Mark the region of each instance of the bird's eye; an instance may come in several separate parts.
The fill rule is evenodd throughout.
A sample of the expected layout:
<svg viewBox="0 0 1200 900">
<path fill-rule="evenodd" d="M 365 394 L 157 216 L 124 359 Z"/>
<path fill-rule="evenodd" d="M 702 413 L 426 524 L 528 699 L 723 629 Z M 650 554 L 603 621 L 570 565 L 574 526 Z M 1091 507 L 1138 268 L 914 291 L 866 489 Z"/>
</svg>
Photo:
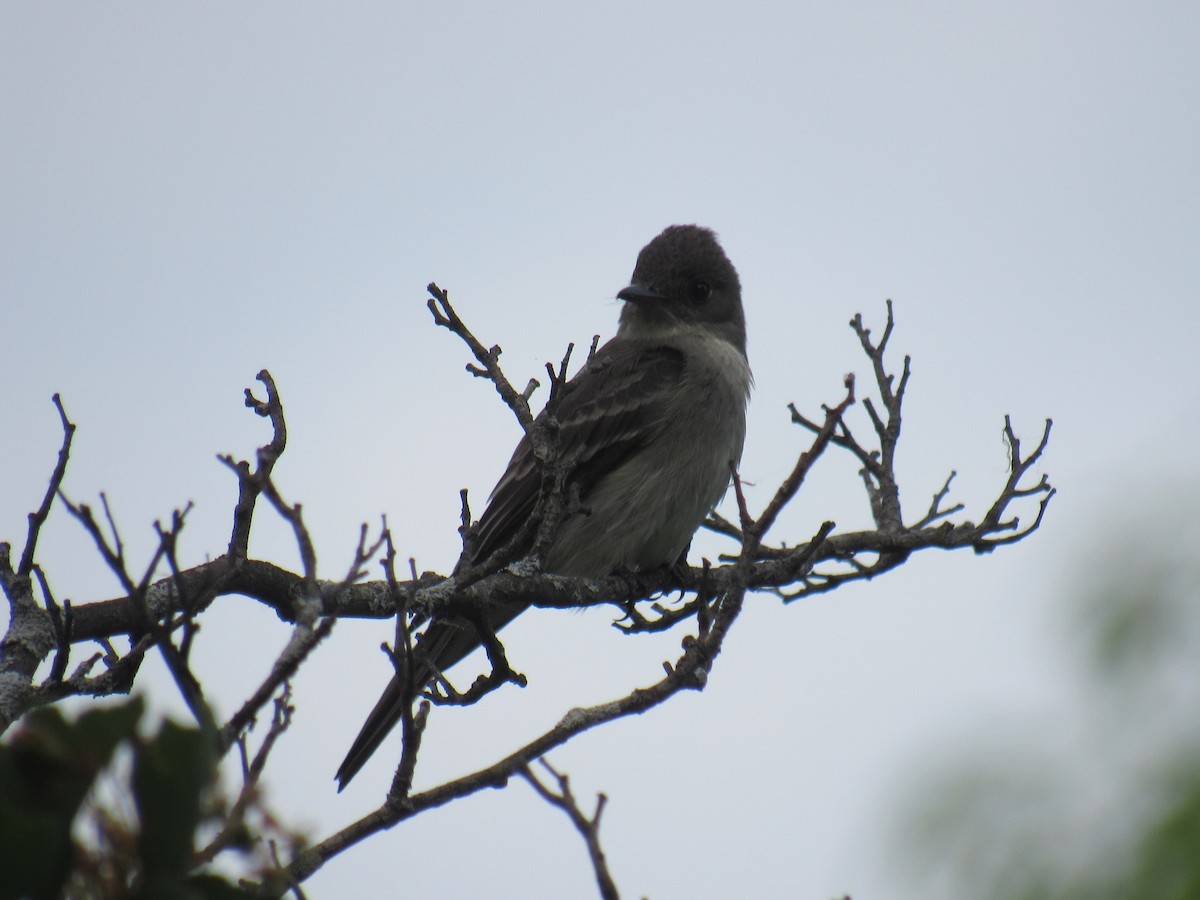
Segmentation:
<svg viewBox="0 0 1200 900">
<path fill-rule="evenodd" d="M 697 281 L 692 284 L 690 292 L 691 298 L 695 303 L 702 303 L 710 297 L 712 291 L 710 285 L 704 281 Z"/>
</svg>

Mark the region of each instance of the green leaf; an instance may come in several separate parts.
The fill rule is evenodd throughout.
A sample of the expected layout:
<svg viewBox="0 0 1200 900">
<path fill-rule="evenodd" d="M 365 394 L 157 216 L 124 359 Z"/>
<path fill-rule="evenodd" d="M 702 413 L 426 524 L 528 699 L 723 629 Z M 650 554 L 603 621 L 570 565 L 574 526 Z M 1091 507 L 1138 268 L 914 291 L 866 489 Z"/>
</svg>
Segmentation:
<svg viewBox="0 0 1200 900">
<path fill-rule="evenodd" d="M 163 723 L 158 735 L 138 748 L 135 754 L 133 774 L 134 797 L 141 824 L 139 847 L 147 882 L 180 882 L 191 864 L 195 831 L 201 816 L 203 792 L 213 781 L 216 769 L 216 753 L 211 737 L 197 729 L 187 728 L 168 721 Z"/>
<path fill-rule="evenodd" d="M 72 724 L 58 710 L 47 708 L 34 711 L 24 719 L 8 745 L 0 746 L 0 883 L 0 898 L 56 896 L 67 878 L 73 858 L 72 824 L 98 773 L 107 766 L 117 745 L 133 735 L 144 706 L 138 698 L 118 705 L 86 712 Z"/>
</svg>

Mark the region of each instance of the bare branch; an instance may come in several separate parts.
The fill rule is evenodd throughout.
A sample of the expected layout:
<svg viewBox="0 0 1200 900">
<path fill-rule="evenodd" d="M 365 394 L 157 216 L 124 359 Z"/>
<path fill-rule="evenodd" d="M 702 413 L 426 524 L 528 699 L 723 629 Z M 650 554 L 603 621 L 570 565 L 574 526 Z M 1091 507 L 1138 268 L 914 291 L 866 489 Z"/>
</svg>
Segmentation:
<svg viewBox="0 0 1200 900">
<path fill-rule="evenodd" d="M 911 370 L 911 357 L 905 356 L 899 385 L 893 390 L 894 376 L 887 372 L 885 354 L 894 326 L 892 301 L 887 300 L 887 323 L 879 345 L 872 345 L 869 329 L 864 326 L 861 314 L 857 314 L 850 323 L 871 361 L 877 387 L 887 415 L 886 423 L 876 411 L 870 398 L 864 399 L 864 405 L 879 439 L 878 465 L 869 465 L 864 467 L 874 479 L 874 484 L 864 476 L 877 526 L 884 530 L 897 530 L 903 528 L 898 486 L 895 478 L 894 467 L 895 452 L 901 429 L 901 409 Z"/>
<path fill-rule="evenodd" d="M 146 651 L 157 644 L 185 699 L 203 726 L 216 728 L 188 661 L 197 616 L 218 597 L 236 593 L 258 599 L 297 627 L 268 675 L 218 734 L 221 750 L 240 748 L 245 782 L 224 831 L 203 851 L 211 858 L 231 842 L 234 827 L 251 810 L 270 750 L 291 719 L 289 680 L 340 616 L 395 617 L 397 637 L 387 652 L 402 683 L 415 684 L 414 665 L 428 666 L 435 676 L 426 696 L 436 703 L 473 704 L 506 682 L 522 683 L 487 615 L 507 603 L 572 609 L 610 603 L 623 611 L 622 631 L 662 631 L 695 620 L 695 631 L 683 637 L 679 657 L 663 662 L 663 678 L 612 702 L 567 712 L 555 726 L 493 765 L 414 794 L 417 761 L 431 704 L 414 695 L 403 698 L 401 755 L 387 797 L 378 809 L 306 850 L 268 876 L 264 891 L 292 890 L 327 861 L 363 839 L 438 806 L 522 776 L 544 798 L 565 810 L 585 838 L 603 896 L 617 896 L 597 837 L 604 798 L 590 818 L 580 810 L 566 777 L 542 763 L 557 787 L 539 779 L 531 767 L 549 751 L 594 727 L 653 708 L 681 691 L 702 690 L 750 592 L 787 602 L 889 572 L 918 550 L 971 548 L 980 553 L 1021 540 L 1039 528 L 1054 490 L 1046 476 L 1031 476 L 1049 441 L 1049 420 L 1037 447 L 1026 456 L 1007 416 L 1004 428 L 1010 471 L 1001 492 L 978 523 L 956 519 L 964 505 L 951 503 L 952 471 L 916 524 L 904 525 L 894 465 L 912 362 L 906 356 L 899 376 L 888 371 L 885 355 L 894 332 L 892 304 L 877 344 L 859 314 L 851 323 L 871 367 L 878 396 L 861 401 L 875 436 L 861 443 L 845 420 L 855 397 L 855 378 L 847 375 L 843 400 L 811 420 L 790 405 L 793 421 L 813 433 L 812 440 L 757 517 L 751 513 L 739 474 L 729 467 L 740 518 L 737 525 L 713 514 L 705 526 L 737 541 L 738 551 L 698 567 L 674 566 L 588 579 L 542 573 L 539 561 L 565 516 L 584 510 L 584 500 L 569 479 L 576 461 L 561 455 L 554 409 L 569 386 L 567 374 L 573 344 L 557 366 L 546 364 L 550 395 L 545 412 L 534 419 L 528 405 L 536 381 L 519 395 L 499 368 L 500 347 L 485 349 L 458 317 L 445 292 L 431 283 L 429 307 L 436 323 L 461 337 L 478 362 L 467 370 L 489 379 L 523 425 L 540 468 L 540 500 L 518 536 L 477 564 L 466 492 L 461 495 L 462 558 L 451 577 L 418 572 L 411 558 L 407 580 L 395 577 L 396 552 L 386 520 L 375 543 L 362 526 L 353 562 L 341 582 L 318 578 L 316 550 L 299 505 L 286 503 L 271 473 L 286 445 L 286 426 L 276 385 L 264 369 L 265 401 L 246 391 L 246 405 L 272 422 L 272 439 L 258 450 L 256 466 L 219 457 L 238 477 L 239 493 L 227 555 L 191 568 L 180 567 L 175 546 L 189 509 L 174 513 L 168 527 L 157 524 L 158 546 L 140 579 L 131 577 L 109 499 L 103 494 L 104 526 L 86 505 L 75 506 L 63 495 L 61 485 L 73 429 L 56 398 L 66 437 L 46 497 L 30 519 L 30 535 L 17 571 L 11 565 L 9 544 L 0 544 L 0 580 L 12 608 L 46 632 L 35 654 L 14 664 L 5 655 L 18 641 L 12 626 L 0 647 L 0 674 L 19 672 L 27 685 L 0 709 L 0 726 L 30 707 L 76 693 L 106 693 L 129 688 Z M 875 522 L 874 530 L 834 534 L 834 523 L 825 521 L 810 539 L 795 546 L 764 544 L 764 539 L 831 444 L 850 453 L 859 465 Z M 60 607 L 34 557 L 35 542 L 56 495 L 81 523 L 122 585 L 122 598 Z M 413 629 L 432 618 L 460 621 L 475 630 L 490 659 L 490 671 L 459 694 L 428 661 L 414 658 Z M 249 529 L 259 495 L 290 525 L 301 554 L 298 574 L 248 557 Z M 246 734 L 272 697 L 276 707 L 270 730 L 251 761 Z M 73 643 L 98 640 L 106 652 L 92 656 L 64 679 Z M 57 650 L 50 678 L 36 689 L 29 687 L 37 662 Z M 1037 514 L 1025 528 L 1009 508 L 1036 498 Z M 367 565 L 383 547 L 383 580 L 363 583 Z M 131 636 L 131 650 L 120 657 L 108 641 L 119 634 Z M 45 604 L 35 603 L 32 572 Z M 89 674 L 101 659 L 107 670 L 94 677 Z M 154 579 L 164 559 L 168 577 Z"/>
<path fill-rule="evenodd" d="M 58 412 L 63 431 L 63 441 L 58 454 L 58 458 L 42 501 L 37 510 L 29 515 L 29 526 L 26 543 L 17 570 L 18 575 L 27 576 L 32 570 L 36 552 L 36 547 L 41 528 L 47 519 L 54 499 L 59 490 L 64 479 L 72 442 L 76 427 L 68 418 L 59 394 L 55 393 L 51 399 Z"/>
<path fill-rule="evenodd" d="M 461 558 L 468 559 L 474 556 L 476 544 L 476 538 L 472 528 L 472 518 L 468 498 L 468 491 L 464 487 L 460 492 L 461 509 L 460 514 L 460 524 L 458 530 L 462 545 Z"/>
<path fill-rule="evenodd" d="M 35 563 L 33 567 L 33 573 L 40 587 L 46 611 L 53 626 L 57 644 L 55 656 L 47 681 L 52 682 L 60 682 L 65 675 L 69 660 L 71 643 L 70 638 L 73 621 L 71 605 L 68 599 L 61 610 L 58 605 L 42 568 Z"/>
<path fill-rule="evenodd" d="M 486 651 L 491 671 L 477 677 L 469 689 L 464 692 L 457 692 L 441 674 L 426 694 L 436 705 L 457 706 L 473 705 L 505 684 L 511 683 L 521 687 L 528 686 L 526 677 L 512 669 L 503 646 L 495 632 L 482 617 L 475 616 L 468 620 L 475 629 L 481 645 Z"/>
<path fill-rule="evenodd" d="M 846 396 L 839 404 L 831 408 L 825 406 L 826 414 L 825 424 L 819 429 L 809 450 L 800 455 L 792 471 L 777 490 L 769 505 L 753 525 L 755 541 L 761 541 L 782 510 L 795 496 L 809 471 L 831 441 L 836 427 L 847 409 L 855 402 L 855 380 L 853 375 L 847 375 L 845 379 Z M 743 531 L 747 530 L 747 523 L 743 520 Z"/>
<path fill-rule="evenodd" d="M 1013 543 L 1029 535 L 1039 528 L 1049 501 L 1055 492 L 1045 475 L 1032 487 L 1022 488 L 1020 484 L 1025 475 L 1041 457 L 1047 446 L 1053 422 L 1047 418 L 1039 444 L 1027 457 L 1022 458 L 1020 441 L 1012 429 L 1010 417 L 1006 414 L 1003 434 L 1009 450 L 1010 464 L 1009 477 L 1000 495 L 987 513 L 981 525 L 982 535 L 975 545 L 976 552 L 988 552 L 998 546 Z M 1037 515 L 1033 524 L 1024 530 L 1020 530 L 1018 519 L 1002 520 L 1008 506 L 1016 498 L 1042 494 Z M 997 538 L 991 536 L 994 532 L 1012 531 L 1013 534 Z"/>
<path fill-rule="evenodd" d="M 314 628 L 319 610 L 313 605 L 300 617 L 291 637 L 274 662 L 270 673 L 238 711 L 219 731 L 218 750 L 223 755 L 252 722 L 274 693 L 289 681 L 312 652 L 331 632 L 336 622 L 336 618 L 324 618 Z M 307 553 L 305 583 L 311 585 L 315 596 L 321 596 L 315 575 L 315 557 L 312 553 L 311 539 L 300 515 L 300 506 L 290 507 L 281 501 L 269 478 L 266 483 L 266 492 L 269 499 L 293 525 L 303 558 Z M 384 521 L 383 531 L 377 540 L 368 545 L 368 530 L 365 524 L 361 526 L 357 546 L 345 578 L 333 591 L 334 595 L 364 577 L 366 563 L 376 555 L 386 540 L 391 541 Z"/>
<path fill-rule="evenodd" d="M 434 808 L 483 789 L 504 784 L 531 762 L 583 732 L 613 720 L 642 713 L 664 702 L 679 691 L 702 689 L 707 680 L 707 674 L 720 650 L 729 626 L 740 608 L 744 587 L 723 598 L 712 628 L 707 635 L 686 642 L 683 653 L 673 666 L 668 666 L 665 677 L 650 687 L 638 689 L 618 700 L 587 708 L 574 708 L 553 728 L 509 756 L 479 771 L 406 798 L 402 804 L 388 803 L 299 855 L 285 871 L 290 881 L 302 882 L 330 859 L 373 834 L 407 820 L 427 809 Z"/>
<path fill-rule="evenodd" d="M 97 547 L 107 566 L 128 592 L 126 602 L 136 613 L 140 630 L 149 637 L 151 646 L 156 645 L 185 702 L 199 726 L 214 733 L 216 726 L 213 714 L 204 697 L 200 682 L 190 670 L 186 657 L 172 641 L 172 632 L 181 626 L 187 629 L 193 612 L 185 610 L 182 617 L 174 617 L 174 604 L 168 606 L 162 619 L 147 608 L 146 595 L 155 573 L 164 557 L 173 552 L 174 542 L 184 523 L 189 506 L 172 514 L 172 528 L 164 529 L 156 522 L 155 528 L 159 538 L 158 545 L 137 584 L 129 573 L 120 534 L 105 494 L 100 495 L 111 537 L 111 542 L 95 519 L 90 507 L 85 504 L 75 505 L 60 492 L 65 507 L 83 526 Z M 168 579 L 177 587 L 180 583 L 180 574 L 176 569 Z"/>
<path fill-rule="evenodd" d="M 574 343 L 569 343 L 557 371 L 547 361 L 546 368 L 550 381 L 550 398 L 547 405 L 554 404 L 558 399 L 563 388 L 568 382 L 567 372 L 569 361 L 575 347 Z"/>
<path fill-rule="evenodd" d="M 517 418 L 524 431 L 528 432 L 533 425 L 533 418 L 527 398 L 516 391 L 501 370 L 498 360 L 502 351 L 498 345 L 486 349 L 462 321 L 450 303 L 448 292 L 443 291 L 436 283 L 431 283 L 426 287 L 431 296 L 427 304 L 436 324 L 449 330 L 461 338 L 467 345 L 483 369 L 468 365 L 467 370 L 477 377 L 485 377 L 492 382 L 500 396 Z"/>
<path fill-rule="evenodd" d="M 403 805 L 410 794 L 421 743 L 431 707 L 429 701 L 421 701 L 415 716 L 411 711 L 411 705 L 406 706 L 406 711 L 401 720 L 402 730 L 402 750 L 401 757 L 388 792 L 387 801 L 389 805 Z"/>
<path fill-rule="evenodd" d="M 394 774 L 388 794 L 388 802 L 393 805 L 402 804 L 410 794 L 421 744 L 431 705 L 423 700 L 415 716 L 413 712 L 414 695 L 413 688 L 416 682 L 414 654 L 408 607 L 414 593 L 417 577 L 415 559 L 409 558 L 411 579 L 407 587 L 402 590 L 395 576 L 395 548 L 385 519 L 384 533 L 385 551 L 382 562 L 388 588 L 396 607 L 396 630 L 395 649 L 390 655 L 401 685 L 401 728 L 402 742 L 401 757 Z"/>
<path fill-rule="evenodd" d="M 930 525 L 934 522 L 947 517 L 964 509 L 963 504 L 959 503 L 947 509 L 942 509 L 941 504 L 949 493 L 951 484 L 958 473 L 952 469 L 943 485 L 933 497 L 928 511 L 925 516 L 912 527 L 917 528 L 922 528 Z"/>
<path fill-rule="evenodd" d="M 304 625 L 297 625 L 288 642 L 275 660 L 268 676 L 247 699 L 240 708 L 218 732 L 218 751 L 222 756 L 231 747 L 236 739 L 253 722 L 259 711 L 271 698 L 275 691 L 288 682 L 311 653 L 331 632 L 337 619 L 325 618 L 314 628 Z"/>
<path fill-rule="evenodd" d="M 266 401 L 257 399 L 250 388 L 244 390 L 245 405 L 261 417 L 268 418 L 272 425 L 272 439 L 257 450 L 257 468 L 252 473 L 248 462 L 235 462 L 228 454 L 217 457 L 237 474 L 239 481 L 239 496 L 234 510 L 233 525 L 228 552 L 235 568 L 247 557 L 249 536 L 255 504 L 263 485 L 270 479 L 274 466 L 286 448 L 287 432 L 281 399 L 273 378 L 267 370 L 263 368 L 256 377 L 265 387 L 267 394 Z"/>
<path fill-rule="evenodd" d="M 619 893 L 609 871 L 599 836 L 600 820 L 607 802 L 607 796 L 602 793 L 598 794 L 595 811 L 590 819 L 582 812 L 570 788 L 569 777 L 556 771 L 546 759 L 536 760 L 557 783 L 557 792 L 541 782 L 529 765 L 522 767 L 518 772 L 546 802 L 564 811 L 578 832 L 583 836 L 596 879 L 600 895 L 605 900 L 619 900 Z"/>
<path fill-rule="evenodd" d="M 196 863 L 210 863 L 222 851 L 244 840 L 247 812 L 258 800 L 258 786 L 271 751 L 279 737 L 290 727 L 294 710 L 291 700 L 291 686 L 285 681 L 274 701 L 274 712 L 269 729 L 252 761 L 247 759 L 246 734 L 239 734 L 236 743 L 241 751 L 243 782 L 237 798 L 226 815 L 224 826 L 208 845 L 196 853 Z"/>
</svg>

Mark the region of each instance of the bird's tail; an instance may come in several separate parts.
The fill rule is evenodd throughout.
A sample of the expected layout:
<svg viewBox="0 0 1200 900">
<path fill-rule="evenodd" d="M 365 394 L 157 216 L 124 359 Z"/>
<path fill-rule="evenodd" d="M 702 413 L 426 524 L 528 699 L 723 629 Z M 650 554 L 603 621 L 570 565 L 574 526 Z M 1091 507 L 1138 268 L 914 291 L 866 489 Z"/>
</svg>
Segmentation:
<svg viewBox="0 0 1200 900">
<path fill-rule="evenodd" d="M 476 630 L 471 624 L 461 620 L 440 619 L 433 621 L 418 641 L 414 650 L 413 685 L 411 692 L 404 690 L 405 685 L 400 674 L 394 675 L 368 716 L 336 774 L 339 792 L 344 789 L 374 753 L 400 719 L 406 702 L 405 695 L 416 696 L 433 682 L 435 670 L 444 672 L 482 645 Z M 527 607 L 523 604 L 498 609 L 489 616 L 489 625 L 494 630 L 500 629 Z"/>
</svg>

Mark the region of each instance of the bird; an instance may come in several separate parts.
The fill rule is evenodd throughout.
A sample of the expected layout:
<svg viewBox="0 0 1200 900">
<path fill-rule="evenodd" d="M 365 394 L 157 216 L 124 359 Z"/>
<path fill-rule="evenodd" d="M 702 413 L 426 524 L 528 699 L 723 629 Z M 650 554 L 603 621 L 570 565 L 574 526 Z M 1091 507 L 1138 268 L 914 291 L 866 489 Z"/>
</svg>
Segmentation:
<svg viewBox="0 0 1200 900">
<path fill-rule="evenodd" d="M 671 225 L 655 237 L 639 252 L 630 282 L 615 295 L 623 303 L 615 336 L 598 349 L 565 386 L 553 412 L 559 423 L 559 458 L 575 460 L 568 484 L 579 501 L 560 524 L 544 551 L 543 571 L 568 576 L 599 577 L 615 571 L 636 571 L 683 563 L 695 530 L 726 492 L 742 453 L 746 428 L 746 412 L 753 380 L 746 352 L 746 328 L 739 277 L 712 230 L 696 225 Z M 336 774 L 339 793 L 353 779 L 401 717 L 404 702 L 432 683 L 436 676 L 482 645 L 473 626 L 460 620 L 435 618 L 415 645 L 414 685 L 409 691 L 396 673 L 366 720 Z M 519 442 L 476 527 L 472 565 L 511 545 L 535 509 L 542 480 L 528 433 Z M 506 625 L 530 604 L 515 603 L 487 612 L 487 625 L 494 630 Z M 516 547 L 511 562 L 518 561 L 530 547 Z"/>
</svg>

